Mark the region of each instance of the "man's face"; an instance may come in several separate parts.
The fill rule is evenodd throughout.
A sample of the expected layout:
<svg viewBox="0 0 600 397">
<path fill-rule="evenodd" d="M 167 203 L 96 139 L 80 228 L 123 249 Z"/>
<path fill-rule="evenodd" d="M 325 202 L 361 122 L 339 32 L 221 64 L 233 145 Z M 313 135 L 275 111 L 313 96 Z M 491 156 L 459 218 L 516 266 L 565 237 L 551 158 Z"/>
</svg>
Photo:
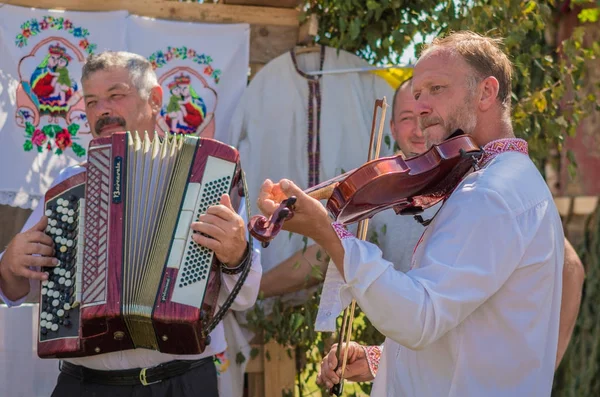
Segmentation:
<svg viewBox="0 0 600 397">
<path fill-rule="evenodd" d="M 158 96 L 155 87 L 147 100 L 142 98 L 134 85 L 126 68 L 118 67 L 107 70 L 101 70 L 94 72 L 82 82 L 85 100 L 86 112 L 92 133 L 94 137 L 105 137 L 119 131 L 148 131 L 149 134 L 153 134 L 155 128 L 157 108 L 157 101 L 161 101 L 162 93 Z"/>
<path fill-rule="evenodd" d="M 426 151 L 425 139 L 421 130 L 418 125 L 417 118 L 417 104 L 411 92 L 410 83 L 406 83 L 399 90 L 395 101 L 394 118 L 391 122 L 390 126 L 393 137 L 403 154 L 407 157 L 413 157 Z"/>
<path fill-rule="evenodd" d="M 468 77 L 473 74 L 471 67 L 459 56 L 454 56 L 443 50 L 433 50 L 418 61 L 414 70 L 412 92 L 417 103 L 418 123 L 424 135 L 428 149 L 434 144 L 439 144 L 458 129 L 462 129 L 466 134 L 472 134 L 477 124 L 477 105 L 475 99 L 475 87 L 472 92 L 468 84 Z"/>
</svg>

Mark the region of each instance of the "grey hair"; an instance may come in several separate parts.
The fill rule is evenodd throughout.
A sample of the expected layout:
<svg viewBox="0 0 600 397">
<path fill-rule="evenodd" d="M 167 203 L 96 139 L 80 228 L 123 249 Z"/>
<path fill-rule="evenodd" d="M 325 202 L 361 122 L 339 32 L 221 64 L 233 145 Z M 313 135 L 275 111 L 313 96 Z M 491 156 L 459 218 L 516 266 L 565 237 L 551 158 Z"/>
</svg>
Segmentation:
<svg viewBox="0 0 600 397">
<path fill-rule="evenodd" d="M 92 74 L 97 71 L 104 71 L 120 67 L 128 69 L 131 80 L 142 98 L 147 99 L 152 88 L 158 85 L 157 77 L 150 62 L 141 55 L 123 51 L 105 51 L 101 53 L 90 55 L 87 59 L 82 70 L 82 81 L 86 80 Z"/>
</svg>

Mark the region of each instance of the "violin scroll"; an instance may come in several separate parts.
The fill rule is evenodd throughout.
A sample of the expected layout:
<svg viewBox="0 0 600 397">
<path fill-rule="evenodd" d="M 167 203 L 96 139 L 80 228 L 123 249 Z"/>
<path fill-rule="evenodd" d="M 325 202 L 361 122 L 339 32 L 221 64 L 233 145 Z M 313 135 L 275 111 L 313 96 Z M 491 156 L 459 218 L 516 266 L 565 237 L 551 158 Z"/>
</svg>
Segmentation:
<svg viewBox="0 0 600 397">
<path fill-rule="evenodd" d="M 295 196 L 290 196 L 289 198 L 281 202 L 280 206 L 275 211 L 268 220 L 265 216 L 257 215 L 251 218 L 248 224 L 248 228 L 251 235 L 255 238 L 260 241 L 263 248 L 268 247 L 270 241 L 274 239 L 282 228 L 284 222 L 291 219 L 293 216 L 294 205 L 297 199 Z"/>
</svg>

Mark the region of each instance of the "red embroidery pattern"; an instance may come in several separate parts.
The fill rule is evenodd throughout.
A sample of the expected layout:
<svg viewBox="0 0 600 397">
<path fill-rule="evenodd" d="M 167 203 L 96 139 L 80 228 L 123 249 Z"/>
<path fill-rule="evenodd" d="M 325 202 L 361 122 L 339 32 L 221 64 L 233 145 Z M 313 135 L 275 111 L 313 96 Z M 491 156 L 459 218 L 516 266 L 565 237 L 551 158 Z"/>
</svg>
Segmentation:
<svg viewBox="0 0 600 397">
<path fill-rule="evenodd" d="M 382 348 L 379 346 L 363 346 L 367 359 L 369 369 L 373 377 L 376 377 L 381 357 L 382 352 Z"/>
<path fill-rule="evenodd" d="M 336 233 L 340 239 L 341 240 L 354 237 L 343 225 L 337 222 L 333 222 L 332 225 Z"/>
<path fill-rule="evenodd" d="M 506 138 L 492 141 L 488 143 L 483 147 L 484 153 L 479 162 L 479 166 L 483 166 L 496 156 L 501 153 L 510 151 L 514 151 L 519 152 L 523 154 L 528 155 L 528 145 L 526 141 L 522 139 L 516 138 Z"/>
</svg>

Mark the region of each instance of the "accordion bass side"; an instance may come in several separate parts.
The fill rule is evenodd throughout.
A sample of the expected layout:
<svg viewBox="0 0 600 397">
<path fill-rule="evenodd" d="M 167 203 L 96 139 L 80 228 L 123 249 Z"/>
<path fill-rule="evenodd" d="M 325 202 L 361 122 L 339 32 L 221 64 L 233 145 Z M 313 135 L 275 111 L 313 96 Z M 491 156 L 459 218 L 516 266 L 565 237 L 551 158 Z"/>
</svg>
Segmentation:
<svg viewBox="0 0 600 397">
<path fill-rule="evenodd" d="M 234 148 L 211 139 L 183 136 L 150 139 L 126 132 L 91 140 L 85 171 L 75 175 L 50 189 L 45 196 L 45 214 L 50 219 L 45 232 L 53 238 L 59 265 L 55 268 L 44 268 L 50 278 L 41 284 L 38 355 L 43 358 L 79 357 L 138 348 L 144 348 L 172 354 L 200 354 L 210 342 L 208 334 L 220 318 L 215 312 L 221 285 L 220 265 L 212 251 L 194 242 L 190 226 L 208 207 L 219 203 L 222 194 L 229 193 L 236 209 L 246 190 L 238 153 Z M 236 285 L 226 304 L 232 301 L 240 287 Z M 237 282 L 243 284 L 248 264 Z"/>
</svg>

